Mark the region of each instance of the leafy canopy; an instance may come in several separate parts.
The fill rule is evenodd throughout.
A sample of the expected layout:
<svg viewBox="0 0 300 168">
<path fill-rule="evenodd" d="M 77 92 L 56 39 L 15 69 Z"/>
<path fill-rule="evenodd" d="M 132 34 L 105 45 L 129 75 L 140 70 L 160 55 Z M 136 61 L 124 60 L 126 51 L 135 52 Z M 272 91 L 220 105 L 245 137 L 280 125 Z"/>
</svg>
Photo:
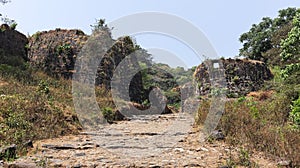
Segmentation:
<svg viewBox="0 0 300 168">
<path fill-rule="evenodd" d="M 263 54 L 272 48 L 276 48 L 278 44 L 274 45 L 272 42 L 272 38 L 276 32 L 291 22 L 296 14 L 300 9 L 294 8 L 288 8 L 286 9 L 280 10 L 278 13 L 278 17 L 272 19 L 268 17 L 264 17 L 260 23 L 258 24 L 253 24 L 249 32 L 244 33 L 240 36 L 239 40 L 243 45 L 243 46 L 240 50 L 240 55 L 251 59 L 260 60 L 266 62 L 273 58 L 267 57 Z"/>
</svg>

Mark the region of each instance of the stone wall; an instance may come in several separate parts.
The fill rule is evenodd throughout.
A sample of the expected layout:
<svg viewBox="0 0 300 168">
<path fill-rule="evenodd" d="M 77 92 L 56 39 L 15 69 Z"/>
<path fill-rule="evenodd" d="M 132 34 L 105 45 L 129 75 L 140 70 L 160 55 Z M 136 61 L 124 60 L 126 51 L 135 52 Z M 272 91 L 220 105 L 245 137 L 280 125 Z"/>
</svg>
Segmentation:
<svg viewBox="0 0 300 168">
<path fill-rule="evenodd" d="M 265 80 L 268 80 L 273 78 L 272 74 L 265 63 L 258 61 L 251 60 L 245 59 L 221 59 L 221 64 L 224 68 L 227 88 L 227 97 L 236 97 L 243 96 L 252 91 L 256 91 L 260 89 L 263 85 Z M 198 84 L 198 90 L 200 95 L 208 95 L 211 91 L 211 85 L 208 68 L 204 62 L 197 67 L 195 71 L 194 76 Z"/>
<path fill-rule="evenodd" d="M 83 60 L 78 58 L 81 50 L 88 43 L 92 41 L 87 41 L 90 37 L 80 30 L 71 30 L 58 29 L 42 32 L 38 32 L 29 38 L 29 48 L 30 48 L 28 56 L 32 65 L 42 70 L 51 76 L 60 77 L 71 79 L 74 72 L 74 68 L 76 59 L 83 61 Z M 79 77 L 86 81 L 95 81 L 95 85 L 101 85 L 109 89 L 110 89 L 111 80 L 113 76 L 115 69 L 121 61 L 135 50 L 135 45 L 130 37 L 123 37 L 116 40 L 111 39 L 113 45 L 104 56 L 99 65 L 97 65 L 96 79 L 84 79 L 91 77 L 93 73 L 86 70 L 86 77 Z M 137 102 L 141 101 L 142 83 L 142 77 L 140 73 L 137 73 L 132 80 L 130 84 L 130 94 L 131 100 Z M 99 32 L 100 38 L 111 38 L 109 32 Z M 104 47 L 104 44 L 96 44 L 100 41 L 95 41 L 95 43 L 88 46 L 90 50 L 90 47 Z M 134 57 L 130 57 L 130 61 L 131 65 L 138 65 Z"/>
<path fill-rule="evenodd" d="M 4 24 L 0 26 L 0 64 L 8 64 L 13 66 L 17 66 L 22 64 L 23 62 L 28 60 L 26 46 L 27 48 L 28 41 L 27 37 L 21 33 L 15 30 L 10 29 L 10 27 L 6 24 Z"/>
<path fill-rule="evenodd" d="M 58 29 L 54 30 L 46 31 L 36 33 L 29 38 L 29 49 L 28 56 L 32 65 L 44 71 L 49 75 L 58 77 L 71 78 L 77 54 L 79 53 L 81 49 L 84 45 L 88 38 L 88 36 L 84 34 L 81 30 L 69 30 Z"/>
</svg>

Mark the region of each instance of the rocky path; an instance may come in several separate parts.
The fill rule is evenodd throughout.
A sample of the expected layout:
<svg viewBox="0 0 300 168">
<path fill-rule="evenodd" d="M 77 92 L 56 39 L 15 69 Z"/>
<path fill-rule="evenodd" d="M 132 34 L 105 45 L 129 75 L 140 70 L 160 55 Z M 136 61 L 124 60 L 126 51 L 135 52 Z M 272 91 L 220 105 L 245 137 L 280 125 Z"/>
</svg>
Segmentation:
<svg viewBox="0 0 300 168">
<path fill-rule="evenodd" d="M 35 143 L 34 148 L 26 157 L 19 159 L 11 164 L 7 167 L 71 167 L 75 168 L 88 167 L 153 167 L 151 168 L 165 167 L 226 167 L 230 158 L 239 158 L 239 150 L 231 148 L 222 141 L 205 142 L 199 143 L 199 131 L 191 126 L 191 122 L 188 117 L 180 116 L 176 114 L 158 115 L 133 117 L 130 121 L 124 121 L 109 125 L 106 125 L 96 131 L 90 131 L 82 132 L 80 135 L 66 136 L 54 139 L 43 140 Z M 264 158 L 263 155 L 257 153 L 251 155 L 251 160 L 261 167 L 276 167 L 275 163 Z"/>
</svg>

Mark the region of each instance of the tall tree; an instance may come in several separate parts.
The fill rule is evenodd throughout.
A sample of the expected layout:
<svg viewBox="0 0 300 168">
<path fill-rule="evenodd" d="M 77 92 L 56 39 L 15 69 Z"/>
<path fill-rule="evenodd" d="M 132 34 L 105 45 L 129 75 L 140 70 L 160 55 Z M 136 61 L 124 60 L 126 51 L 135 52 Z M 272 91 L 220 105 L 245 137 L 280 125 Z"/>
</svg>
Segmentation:
<svg viewBox="0 0 300 168">
<path fill-rule="evenodd" d="M 275 32 L 276 32 L 290 22 L 296 14 L 296 12 L 300 10 L 296 8 L 288 8 L 279 11 L 278 17 L 272 19 L 268 17 L 264 17 L 260 23 L 258 24 L 253 24 L 251 28 L 248 32 L 242 34 L 239 39 L 242 44 L 243 42 L 243 46 L 240 50 L 240 55 L 251 59 L 260 60 L 266 62 L 270 59 L 273 59 L 265 56 L 264 53 L 273 48 L 278 46 L 274 45 L 272 42 L 272 38 Z"/>
</svg>

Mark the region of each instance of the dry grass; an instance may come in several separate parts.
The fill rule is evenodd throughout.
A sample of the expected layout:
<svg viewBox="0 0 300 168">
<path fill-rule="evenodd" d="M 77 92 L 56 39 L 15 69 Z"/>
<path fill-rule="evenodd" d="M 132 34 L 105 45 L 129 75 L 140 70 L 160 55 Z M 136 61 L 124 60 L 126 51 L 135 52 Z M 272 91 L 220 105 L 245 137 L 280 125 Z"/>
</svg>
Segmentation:
<svg viewBox="0 0 300 168">
<path fill-rule="evenodd" d="M 29 140 L 35 140 L 58 137 L 59 136 L 71 134 L 76 134 L 80 131 L 82 127 L 77 117 L 74 106 L 72 95 L 72 80 L 56 79 L 49 76 L 42 72 L 29 69 L 20 69 L 4 65 L 0 65 L 0 75 L 1 83 L 6 83 L 1 85 L 0 86 L 0 146 L 11 144 L 17 144 L 19 153 L 26 152 L 23 144 Z M 97 97 L 97 101 L 100 107 L 109 107 L 114 108 L 113 100 L 110 93 L 104 87 L 96 87 L 95 92 Z"/>
<path fill-rule="evenodd" d="M 267 154 L 271 154 L 276 159 L 280 158 L 290 160 L 294 167 L 300 166 L 300 157 L 299 153 L 300 149 L 300 130 L 294 129 L 290 126 L 288 115 L 290 111 L 290 98 L 282 94 L 273 94 L 272 96 L 268 94 L 267 97 L 265 95 L 258 99 L 250 97 L 230 100 L 226 103 L 225 112 L 223 115 L 218 127 L 225 133 L 227 142 L 232 145 L 237 146 L 242 146 L 249 150 L 257 150 L 265 152 Z M 197 119 L 197 124 L 201 125 L 205 120 L 208 110 L 209 112 L 210 102 L 208 101 L 203 101 L 201 106 L 199 109 Z M 261 95 L 266 93 L 262 93 Z"/>
<path fill-rule="evenodd" d="M 20 76 L 16 77 L 9 75 L 12 72 L 7 72 L 1 71 L 2 80 L 3 80 L 8 84 L 0 86 L 0 146 L 11 144 L 17 144 L 19 152 L 24 152 L 23 144 L 29 140 L 33 140 L 56 137 L 58 136 L 77 133 L 81 127 L 74 111 L 71 92 L 71 81 L 63 80 L 57 80 L 49 77 L 39 72 L 32 72 L 29 79 L 27 73 L 26 76 Z"/>
</svg>

